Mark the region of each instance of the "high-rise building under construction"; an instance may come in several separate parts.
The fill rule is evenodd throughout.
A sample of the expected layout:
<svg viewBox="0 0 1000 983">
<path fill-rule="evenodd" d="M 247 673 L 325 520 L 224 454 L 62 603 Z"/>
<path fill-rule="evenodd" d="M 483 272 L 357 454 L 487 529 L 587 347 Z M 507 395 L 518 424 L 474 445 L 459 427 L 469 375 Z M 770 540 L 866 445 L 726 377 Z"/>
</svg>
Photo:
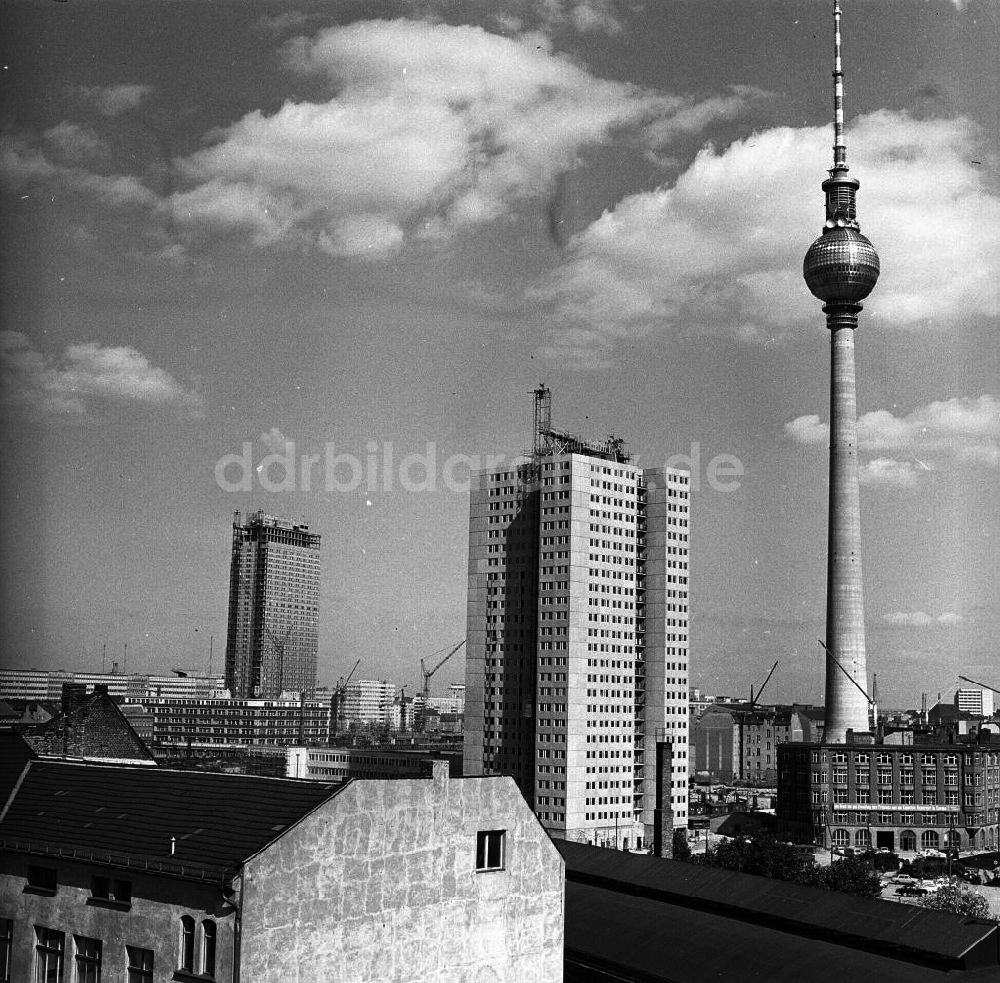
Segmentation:
<svg viewBox="0 0 1000 983">
<path fill-rule="evenodd" d="M 550 427 L 550 391 L 542 386 L 535 394 L 535 437 L 533 451 L 525 460 L 473 474 L 471 490 L 464 762 L 465 774 L 511 774 L 542 823 L 554 837 L 624 846 L 653 842 L 655 829 L 687 824 L 688 741 L 689 473 L 672 469 L 644 469 L 631 462 L 621 438 L 595 444 Z"/>
<path fill-rule="evenodd" d="M 248 515 L 244 524 L 238 511 L 234 514 L 228 631 L 225 667 L 225 682 L 233 698 L 275 698 L 286 692 L 311 694 L 315 686 L 318 644 L 320 568 L 320 535 L 309 531 L 308 525 L 289 522 L 259 511 Z"/>
</svg>

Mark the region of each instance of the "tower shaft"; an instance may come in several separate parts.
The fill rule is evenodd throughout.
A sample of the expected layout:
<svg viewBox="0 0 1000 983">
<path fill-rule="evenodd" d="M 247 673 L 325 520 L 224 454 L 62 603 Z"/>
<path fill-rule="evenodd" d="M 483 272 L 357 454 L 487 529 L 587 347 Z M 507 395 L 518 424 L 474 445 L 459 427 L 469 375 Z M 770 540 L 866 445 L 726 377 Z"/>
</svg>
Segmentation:
<svg viewBox="0 0 1000 983">
<path fill-rule="evenodd" d="M 826 640 L 840 665 L 827 655 L 826 662 L 826 707 L 825 742 L 844 743 L 848 729 L 868 731 L 868 723 L 867 681 L 861 543 L 855 374 L 855 329 L 857 322 L 857 304 L 847 308 L 826 309 L 831 341 L 829 490 Z M 845 669 L 856 682 L 856 687 L 845 674 Z"/>
</svg>

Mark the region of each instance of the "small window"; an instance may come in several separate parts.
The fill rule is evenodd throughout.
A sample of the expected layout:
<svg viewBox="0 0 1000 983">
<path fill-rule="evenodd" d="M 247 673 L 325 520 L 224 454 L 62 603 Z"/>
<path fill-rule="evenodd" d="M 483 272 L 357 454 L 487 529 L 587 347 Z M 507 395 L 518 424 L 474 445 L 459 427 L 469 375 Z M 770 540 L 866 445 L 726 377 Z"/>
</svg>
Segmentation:
<svg viewBox="0 0 1000 983">
<path fill-rule="evenodd" d="M 33 892 L 49 894 L 55 894 L 57 889 L 57 870 L 53 868 L 36 865 L 28 865 L 26 890 Z"/>
<path fill-rule="evenodd" d="M 153 983 L 154 955 L 153 951 L 136 946 L 126 945 L 128 961 L 128 972 L 127 983 Z"/>
<path fill-rule="evenodd" d="M 44 926 L 35 925 L 36 938 L 35 955 L 35 983 L 58 983 L 62 980 L 63 972 L 64 933 Z"/>
<path fill-rule="evenodd" d="M 505 856 L 505 831 L 501 830 L 477 831 L 476 871 L 504 870 Z"/>
<path fill-rule="evenodd" d="M 76 968 L 76 983 L 100 983 L 101 979 L 102 959 L 102 944 L 101 940 L 76 935 L 74 938 L 76 950 L 75 958 Z"/>
<path fill-rule="evenodd" d="M 195 920 L 190 916 L 181 916 L 180 926 L 178 969 L 190 972 L 194 972 L 195 934 Z"/>
<path fill-rule="evenodd" d="M 131 903 L 131 882 L 126 880 L 112 878 L 105 876 L 92 876 L 91 881 L 91 902 L 103 902 L 109 905 L 128 907 Z"/>
<path fill-rule="evenodd" d="M 205 977 L 214 978 L 216 961 L 216 923 L 212 920 L 203 920 L 202 925 L 202 938 L 201 971 Z"/>
</svg>

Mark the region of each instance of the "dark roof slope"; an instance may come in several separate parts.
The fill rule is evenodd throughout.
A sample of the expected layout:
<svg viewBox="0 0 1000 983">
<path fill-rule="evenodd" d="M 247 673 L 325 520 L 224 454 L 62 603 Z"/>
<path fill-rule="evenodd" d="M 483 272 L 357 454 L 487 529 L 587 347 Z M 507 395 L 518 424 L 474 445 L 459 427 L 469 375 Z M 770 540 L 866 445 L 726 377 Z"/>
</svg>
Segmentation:
<svg viewBox="0 0 1000 983">
<path fill-rule="evenodd" d="M 139 766 L 112 766 L 38 760 L 29 763 L 25 777 L 0 816 L 0 849 L 70 856 L 118 866 L 141 867 L 196 879 L 223 879 L 236 871 L 243 860 L 259 850 L 342 787 L 317 781 L 180 771 Z"/>
<path fill-rule="evenodd" d="M 567 880 L 565 900 L 565 983 L 607 983 L 612 980 L 639 983 L 706 983 L 710 981 L 737 981 L 741 983 L 853 983 L 864 980 L 876 983 L 996 983 L 997 965 L 965 973 L 948 968 L 929 967 L 821 939 L 811 938 L 674 902 L 633 895 L 620 890 Z"/>
<path fill-rule="evenodd" d="M 997 924 L 893 902 L 863 898 L 732 871 L 559 841 L 557 845 L 566 862 L 567 879 L 654 897 L 701 910 L 714 911 L 759 924 L 770 925 L 788 931 L 936 965 L 965 966 L 975 949 L 974 961 L 989 949 L 995 966 L 998 959 Z"/>
<path fill-rule="evenodd" d="M 12 729 L 0 730 L 0 811 L 28 762 L 37 758 L 30 746 L 18 732 Z"/>
<path fill-rule="evenodd" d="M 155 759 L 120 708 L 105 691 L 97 691 L 69 707 L 61 715 L 44 723 L 23 729 L 24 734 L 40 756 L 57 756 L 87 759 L 111 759 L 144 762 L 155 765 Z"/>
</svg>

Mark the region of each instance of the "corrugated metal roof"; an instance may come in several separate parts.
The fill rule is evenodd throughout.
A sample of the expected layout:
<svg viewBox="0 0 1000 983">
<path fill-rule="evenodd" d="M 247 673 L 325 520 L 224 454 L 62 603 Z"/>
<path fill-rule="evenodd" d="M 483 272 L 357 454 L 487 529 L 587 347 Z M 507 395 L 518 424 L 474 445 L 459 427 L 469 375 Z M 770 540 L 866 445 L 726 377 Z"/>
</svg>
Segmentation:
<svg viewBox="0 0 1000 983">
<path fill-rule="evenodd" d="M 997 930 L 996 924 L 894 902 L 862 898 L 837 892 L 716 868 L 557 841 L 557 845 L 566 862 L 567 879 L 589 879 L 593 882 L 617 882 L 626 892 L 640 890 L 703 909 L 738 913 L 738 917 L 767 924 L 785 924 L 790 930 L 829 938 L 840 937 L 859 944 L 905 953 L 907 958 L 921 958 L 926 961 L 948 961 L 956 964 L 964 955 Z"/>
<path fill-rule="evenodd" d="M 713 981 L 752 983 L 840 983 L 871 980 L 880 983 L 941 983 L 959 978 L 965 983 L 996 980 L 996 966 L 957 975 L 954 970 L 917 964 L 823 940 L 805 937 L 719 914 L 570 880 L 566 881 L 565 912 L 566 982 L 618 979 L 654 983 L 707 983 Z"/>
<path fill-rule="evenodd" d="M 181 876 L 219 878 L 236 871 L 243 860 L 260 849 L 343 786 L 323 782 L 182 771 L 136 766 L 109 766 L 40 760 L 31 762 L 0 823 L 0 848 L 73 856 L 111 864 L 146 867 Z"/>
</svg>

